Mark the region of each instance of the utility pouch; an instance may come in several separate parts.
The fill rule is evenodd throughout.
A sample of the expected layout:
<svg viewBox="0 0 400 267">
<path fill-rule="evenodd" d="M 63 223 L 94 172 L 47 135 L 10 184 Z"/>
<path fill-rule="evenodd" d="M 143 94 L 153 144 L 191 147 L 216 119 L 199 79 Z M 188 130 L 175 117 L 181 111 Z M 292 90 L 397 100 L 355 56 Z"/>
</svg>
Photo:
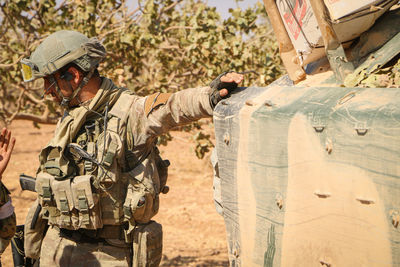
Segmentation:
<svg viewBox="0 0 400 267">
<path fill-rule="evenodd" d="M 59 211 L 60 215 L 58 219 L 57 225 L 61 228 L 74 229 L 78 229 L 79 222 L 78 224 L 79 219 L 77 213 L 73 212 L 74 204 L 72 192 L 71 187 L 71 180 L 66 180 L 60 181 L 54 180 L 52 183 L 52 189 L 57 207 Z"/>
<path fill-rule="evenodd" d="M 47 221 L 43 215 L 45 211 L 42 209 L 40 209 L 39 200 L 36 200 L 30 208 L 26 217 L 24 229 L 24 240 L 25 256 L 29 258 L 36 259 L 40 258 L 40 252 L 43 238 L 47 229 Z"/>
<path fill-rule="evenodd" d="M 136 222 L 141 223 L 148 223 L 155 214 L 153 207 L 154 199 L 151 193 L 147 192 L 145 188 L 139 185 L 136 188 L 133 184 L 129 184 L 128 186 L 126 198 L 124 204 L 124 213 L 125 219 L 132 222 L 132 223 Z"/>
<path fill-rule="evenodd" d="M 82 176 L 76 176 L 73 180 L 71 184 L 72 195 L 75 209 L 78 209 L 79 217 L 78 228 L 95 229 L 102 228 L 103 224 L 101 218 L 101 212 L 98 194 L 93 194 L 91 186 L 91 175 L 86 175 Z"/>
<path fill-rule="evenodd" d="M 162 254 L 162 225 L 154 221 L 150 221 L 149 223 L 142 225 L 137 226 L 133 233 L 133 252 L 132 267 L 148 267 L 159 266 L 161 260 Z"/>
</svg>

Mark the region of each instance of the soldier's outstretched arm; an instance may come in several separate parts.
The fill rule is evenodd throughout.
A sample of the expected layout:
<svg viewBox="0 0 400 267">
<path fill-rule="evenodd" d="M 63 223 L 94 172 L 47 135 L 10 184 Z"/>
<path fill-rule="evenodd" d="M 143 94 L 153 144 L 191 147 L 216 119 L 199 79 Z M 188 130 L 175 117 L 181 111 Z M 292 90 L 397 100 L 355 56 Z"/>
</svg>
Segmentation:
<svg viewBox="0 0 400 267">
<path fill-rule="evenodd" d="M 192 88 L 183 90 L 172 94 L 168 93 L 158 93 L 145 97 L 140 120 L 137 116 L 137 106 L 135 114 L 131 114 L 130 119 L 136 120 L 133 125 L 139 120 L 141 121 L 139 126 L 149 135 L 159 135 L 164 133 L 175 127 L 183 125 L 203 118 L 212 116 L 213 110 L 216 104 L 225 97 L 229 96 L 230 92 L 236 88 L 243 80 L 243 75 L 233 72 L 225 72 L 217 77 L 209 86 L 198 88 Z"/>
</svg>

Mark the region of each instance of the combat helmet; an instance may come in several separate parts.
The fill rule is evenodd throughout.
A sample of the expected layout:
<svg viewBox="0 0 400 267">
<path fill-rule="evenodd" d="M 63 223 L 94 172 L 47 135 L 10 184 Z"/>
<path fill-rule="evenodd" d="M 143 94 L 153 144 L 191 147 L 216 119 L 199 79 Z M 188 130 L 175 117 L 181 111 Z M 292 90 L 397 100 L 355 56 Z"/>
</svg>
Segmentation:
<svg viewBox="0 0 400 267">
<path fill-rule="evenodd" d="M 67 108 L 69 103 L 87 83 L 100 62 L 102 62 L 106 55 L 106 51 L 104 47 L 97 38 L 89 38 L 83 34 L 75 31 L 61 30 L 49 35 L 36 49 L 29 58 L 22 59 L 21 61 L 23 78 L 25 82 L 33 81 L 39 78 L 48 77 L 52 85 L 55 84 L 57 93 L 62 97 L 61 105 Z M 71 97 L 65 97 L 62 93 L 53 75 L 69 63 L 74 63 L 83 70 L 86 74 L 84 78 L 74 92 Z M 60 78 L 66 78 L 62 76 Z"/>
</svg>

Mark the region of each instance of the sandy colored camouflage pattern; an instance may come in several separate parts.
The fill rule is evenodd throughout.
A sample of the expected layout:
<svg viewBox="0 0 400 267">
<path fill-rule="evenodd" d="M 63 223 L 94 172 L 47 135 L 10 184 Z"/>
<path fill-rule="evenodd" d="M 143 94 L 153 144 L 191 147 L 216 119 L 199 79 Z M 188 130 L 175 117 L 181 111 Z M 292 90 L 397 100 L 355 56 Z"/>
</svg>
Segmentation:
<svg viewBox="0 0 400 267">
<path fill-rule="evenodd" d="M 42 245 L 40 260 L 40 266 L 74 266 L 78 267 L 80 266 L 84 267 L 91 266 L 105 266 L 128 267 L 131 257 L 129 248 L 112 246 L 106 243 L 77 243 L 64 237 L 60 237 L 59 231 L 52 227 L 50 227 L 47 232 Z"/>
<path fill-rule="evenodd" d="M 139 159 L 141 154 L 147 150 L 149 146 L 153 146 L 155 138 L 175 127 L 180 126 L 199 119 L 212 116 L 212 109 L 209 102 L 209 96 L 211 91 L 211 87 L 204 87 L 200 88 L 196 88 L 188 89 L 174 93 L 168 99 L 165 104 L 157 107 L 146 117 L 144 106 L 148 98 L 138 97 L 135 102 L 134 102 L 130 111 L 129 120 L 130 128 L 132 132 L 133 152 Z"/>
<path fill-rule="evenodd" d="M 162 256 L 162 226 L 154 221 L 152 221 L 148 224 L 144 225 L 139 225 L 134 234 L 133 241 L 133 256 L 132 267 L 139 267 L 146 266 L 150 267 L 155 266 L 159 266 Z"/>
<path fill-rule="evenodd" d="M 44 220 L 43 217 L 44 209 L 42 209 L 38 216 L 34 225 L 33 229 L 31 229 L 34 216 L 38 203 L 38 198 L 28 211 L 25 221 L 24 232 L 24 248 L 26 257 L 34 259 L 38 259 L 40 256 L 40 251 L 47 224 L 47 220 Z"/>
<path fill-rule="evenodd" d="M 15 212 L 13 215 L 7 218 L 3 219 L 0 220 L 0 255 L 1 255 L 9 244 L 11 239 L 14 235 L 16 230 L 16 219 Z M 2 206 L 10 200 L 10 195 L 9 197 L 10 192 L 8 190 L 3 184 L 4 183 L 0 182 L 0 207 Z"/>
<path fill-rule="evenodd" d="M 155 192 L 150 192 L 155 199 L 154 206 L 149 207 L 156 212 L 135 212 L 133 219 L 138 223 L 147 223 L 158 210 L 158 195 L 160 191 L 160 183 L 158 179 L 152 179 L 152 175 L 157 175 L 154 147 L 156 137 L 175 127 L 206 117 L 210 117 L 213 111 L 209 102 L 210 87 L 188 89 L 163 97 L 162 103 L 158 103 L 149 111 L 145 111 L 146 101 L 154 101 L 154 97 L 149 98 L 136 96 L 129 93 L 129 97 L 133 97 L 133 101 L 130 107 L 127 125 L 127 148 L 131 150 L 137 160 L 142 158 L 150 150 L 152 151 L 141 164 L 142 167 L 133 169 L 135 177 L 148 177 L 143 179 L 154 184 L 145 187 L 146 189 L 154 187 Z M 127 266 L 130 256 L 126 254 L 126 247 L 108 246 L 101 244 L 87 244 L 79 243 L 59 237 L 58 233 L 54 228 L 50 228 L 43 241 L 41 251 L 41 263 L 47 266 L 65 266 L 65 264 L 73 266 L 88 266 L 88 262 L 81 259 L 89 259 L 94 266 L 99 263 L 106 266 Z M 70 175 L 68 165 L 68 159 L 63 159 L 63 152 L 67 144 L 74 141 L 78 132 L 90 115 L 86 108 L 79 107 L 70 111 L 56 129 L 55 136 L 42 151 L 40 156 L 41 164 L 40 171 L 46 171 L 45 165 L 48 157 L 55 157 L 54 148 L 58 146 L 61 168 L 66 175 Z M 127 91 L 122 92 L 110 80 L 103 78 L 101 89 L 89 105 L 89 108 L 102 113 L 106 103 L 110 103 L 111 113 L 113 104 L 121 97 L 126 97 Z M 100 205 L 109 205 L 102 209 L 102 218 L 104 225 L 121 225 L 124 221 L 124 213 L 118 210 L 124 205 L 125 195 L 119 195 L 118 199 L 106 200 L 107 194 L 101 193 Z M 116 174 L 114 188 L 124 183 Z M 150 259 L 147 255 L 146 262 L 159 262 L 161 249 L 156 260 Z M 154 203 L 147 199 L 147 195 L 144 209 L 148 210 L 147 203 Z M 57 220 L 51 220 L 50 225 L 57 225 Z M 56 248 L 55 254 L 45 252 Z M 147 236 L 152 237 L 162 230 Z M 157 255 L 151 252 L 150 256 Z M 101 141 L 98 148 L 101 149 Z"/>
</svg>

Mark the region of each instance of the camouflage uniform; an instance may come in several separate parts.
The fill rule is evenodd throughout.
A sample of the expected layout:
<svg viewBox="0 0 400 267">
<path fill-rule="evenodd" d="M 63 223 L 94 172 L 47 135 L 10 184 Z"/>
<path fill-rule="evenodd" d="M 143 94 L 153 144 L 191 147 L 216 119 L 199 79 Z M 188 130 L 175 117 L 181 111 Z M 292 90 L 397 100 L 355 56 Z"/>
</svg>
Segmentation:
<svg viewBox="0 0 400 267">
<path fill-rule="evenodd" d="M 9 244 L 11 239 L 14 235 L 16 231 L 16 217 L 14 212 L 14 208 L 11 203 L 11 199 L 9 195 L 10 193 L 6 187 L 0 181 L 0 256 L 4 251 Z"/>
<path fill-rule="evenodd" d="M 37 183 L 37 190 L 39 194 L 39 199 L 50 214 L 48 218 L 50 226 L 41 246 L 40 262 L 45 266 L 94 266 L 99 264 L 109 266 L 142 266 L 137 257 L 151 257 L 145 250 L 144 255 L 136 255 L 132 261 L 132 244 L 127 244 L 125 239 L 115 227 L 124 227 L 124 222 L 129 222 L 129 226 L 134 228 L 143 225 L 147 225 L 152 217 L 158 212 L 158 194 L 162 191 L 165 181 L 160 181 L 161 174 L 157 166 L 157 150 L 155 146 L 156 137 L 175 127 L 212 115 L 212 108 L 210 104 L 211 87 L 188 89 L 172 94 L 155 94 L 145 97 L 136 96 L 127 90 L 117 88 L 109 79 L 103 78 L 101 88 L 89 105 L 89 109 L 104 114 L 104 103 L 111 103 L 116 106 L 119 99 L 131 97 L 128 109 L 124 111 L 127 117 L 126 122 L 126 145 L 116 148 L 119 162 L 124 160 L 129 161 L 118 166 L 141 163 L 139 167 L 132 170 L 135 181 L 142 179 L 151 185 L 143 187 L 134 185 L 131 192 L 129 185 L 119 181 L 125 176 L 116 174 L 114 178 L 111 173 L 111 186 L 118 187 L 118 182 L 124 187 L 122 195 L 109 190 L 108 193 L 119 199 L 114 202 L 107 198 L 101 196 L 104 190 L 100 188 L 92 189 L 100 194 L 100 219 L 91 217 L 87 229 L 93 229 L 85 232 L 71 222 L 73 215 L 67 218 L 67 223 L 63 224 L 62 214 L 52 211 L 43 201 L 45 193 L 40 186 L 40 179 Z M 67 172 L 71 171 L 69 167 L 72 163 L 60 164 L 55 172 L 54 165 L 49 163 L 54 155 L 54 148 L 58 146 L 65 147 L 70 139 L 74 143 L 81 143 L 82 136 L 86 136 L 87 123 L 90 119 L 90 113 L 85 116 L 81 115 L 88 110 L 84 107 L 78 107 L 69 111 L 57 128 L 55 136 L 40 155 L 41 163 L 39 174 L 45 172 L 56 176 L 63 169 Z M 144 207 L 137 208 L 137 201 L 130 210 L 129 203 L 134 203 L 135 193 L 145 190 L 144 199 Z M 66 158 L 65 161 L 72 160 L 77 167 L 80 175 L 87 174 L 87 163 Z M 143 260 L 150 266 L 158 265 L 161 255 L 161 243 L 159 245 L 155 262 L 151 265 L 152 259 Z M 86 233 L 90 233 L 96 230 L 97 236 L 91 239 Z M 75 232 L 85 233 L 77 239 L 73 236 Z M 108 143 L 108 149 L 105 153 L 105 161 L 112 145 Z M 128 195 L 132 193 L 132 198 L 127 202 Z M 135 238 L 130 237 L 135 248 Z M 96 146 L 103 145 L 101 139 Z M 82 221 L 79 214 L 76 221 Z M 111 114 L 114 106 L 109 106 Z M 131 231 L 130 235 L 136 235 L 135 231 Z M 108 91 L 113 92 L 104 97 Z M 57 211 L 61 208 L 55 204 Z M 137 254 L 141 249 L 134 250 Z M 129 156 L 125 150 L 129 149 Z M 116 208 L 122 204 L 125 206 Z M 114 170 L 111 166 L 110 171 Z"/>
<path fill-rule="evenodd" d="M 96 265 L 119 266 L 159 266 L 162 254 L 162 226 L 150 219 L 159 211 L 159 194 L 168 192 L 166 185 L 168 161 L 162 160 L 155 144 L 157 137 L 175 127 L 212 115 L 213 108 L 222 98 L 218 91 L 223 88 L 230 88 L 231 84 L 221 82 L 222 73 L 209 87 L 187 89 L 173 94 L 158 93 L 145 97 L 136 96 L 129 90 L 116 87 L 110 79 L 103 78 L 99 89 L 92 99 L 73 108 L 71 103 L 91 78 L 97 66 L 105 57 L 106 53 L 105 49 L 98 40 L 73 31 L 59 31 L 46 38 L 32 54 L 30 58 L 21 60 L 23 77 L 26 82 L 45 77 L 51 86 L 46 89 L 57 95 L 60 103 L 67 110 L 57 126 L 54 136 L 40 154 L 40 167 L 37 174 L 35 188 L 38 195 L 37 200 L 28 213 L 25 225 L 25 256 L 35 259 L 39 258 L 43 266 L 83 266 Z M 82 70 L 83 78 L 69 96 L 66 92 L 65 87 L 59 88 L 55 73 L 69 85 L 74 76 L 66 70 L 71 62 Z"/>
</svg>

